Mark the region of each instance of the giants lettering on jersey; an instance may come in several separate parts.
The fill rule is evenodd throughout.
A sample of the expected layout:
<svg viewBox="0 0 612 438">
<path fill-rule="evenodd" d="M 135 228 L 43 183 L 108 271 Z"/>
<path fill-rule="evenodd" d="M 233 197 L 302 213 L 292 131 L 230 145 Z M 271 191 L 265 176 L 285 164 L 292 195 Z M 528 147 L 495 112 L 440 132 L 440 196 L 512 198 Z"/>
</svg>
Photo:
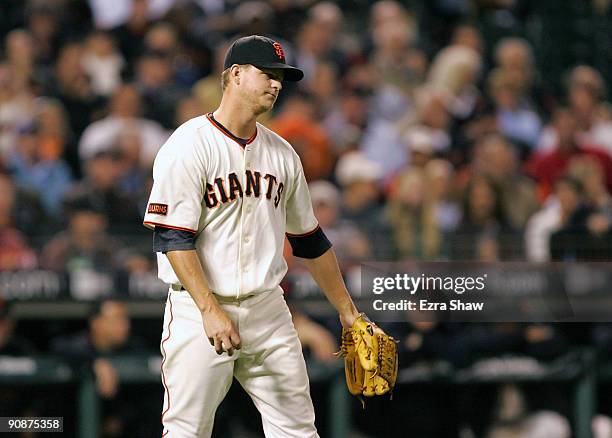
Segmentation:
<svg viewBox="0 0 612 438">
<path fill-rule="evenodd" d="M 206 190 L 204 198 L 205 204 L 210 209 L 215 208 L 222 204 L 235 201 L 238 197 L 249 196 L 256 197 L 265 196 L 267 200 L 271 200 L 274 204 L 275 209 L 279 205 L 284 188 L 283 182 L 278 181 L 277 177 L 267 173 L 262 177 L 261 173 L 257 171 L 246 170 L 246 186 L 244 190 L 238 176 L 233 172 L 229 174 L 226 181 L 220 177 L 214 179 L 214 182 L 206 184 Z"/>
</svg>

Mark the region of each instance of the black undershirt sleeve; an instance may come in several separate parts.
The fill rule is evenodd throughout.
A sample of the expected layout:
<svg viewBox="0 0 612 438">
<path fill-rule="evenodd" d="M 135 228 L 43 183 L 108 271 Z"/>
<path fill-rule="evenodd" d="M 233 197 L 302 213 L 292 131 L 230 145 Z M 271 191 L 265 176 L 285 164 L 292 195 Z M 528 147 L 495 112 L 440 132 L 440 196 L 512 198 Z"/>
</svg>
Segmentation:
<svg viewBox="0 0 612 438">
<path fill-rule="evenodd" d="M 319 226 L 317 229 L 312 232 L 305 235 L 295 235 L 287 234 L 288 239 L 294 256 L 302 258 L 313 259 L 322 255 L 333 246 Z"/>
<path fill-rule="evenodd" d="M 165 253 L 174 250 L 190 250 L 195 249 L 195 234 L 189 231 L 179 230 L 157 226 L 156 225 L 153 236 L 153 251 Z"/>
</svg>

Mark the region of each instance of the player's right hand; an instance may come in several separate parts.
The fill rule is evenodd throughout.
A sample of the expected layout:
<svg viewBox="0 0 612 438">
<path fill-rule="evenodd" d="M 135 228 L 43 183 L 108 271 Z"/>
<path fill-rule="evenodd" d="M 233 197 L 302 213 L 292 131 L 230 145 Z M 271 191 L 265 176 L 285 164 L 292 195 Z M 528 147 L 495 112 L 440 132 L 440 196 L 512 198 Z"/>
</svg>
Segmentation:
<svg viewBox="0 0 612 438">
<path fill-rule="evenodd" d="M 209 341 L 219 355 L 226 351 L 231 357 L 235 349 L 239 350 L 241 346 L 240 336 L 234 324 L 220 306 L 214 306 L 208 310 L 203 312 L 202 311 L 203 326 Z"/>
</svg>

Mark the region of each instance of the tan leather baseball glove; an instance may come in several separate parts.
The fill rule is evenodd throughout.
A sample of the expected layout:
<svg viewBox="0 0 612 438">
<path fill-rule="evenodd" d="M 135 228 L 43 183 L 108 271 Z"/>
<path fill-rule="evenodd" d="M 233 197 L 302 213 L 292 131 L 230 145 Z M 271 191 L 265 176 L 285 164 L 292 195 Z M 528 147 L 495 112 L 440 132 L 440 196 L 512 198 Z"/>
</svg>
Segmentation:
<svg viewBox="0 0 612 438">
<path fill-rule="evenodd" d="M 350 393 L 354 395 L 370 397 L 376 395 L 382 395 L 392 392 L 396 381 L 398 369 L 398 358 L 395 338 L 388 335 L 381 329 L 369 320 L 365 314 L 361 313 L 351 328 L 342 330 L 342 346 L 340 351 L 345 361 L 345 373 L 347 385 Z"/>
</svg>

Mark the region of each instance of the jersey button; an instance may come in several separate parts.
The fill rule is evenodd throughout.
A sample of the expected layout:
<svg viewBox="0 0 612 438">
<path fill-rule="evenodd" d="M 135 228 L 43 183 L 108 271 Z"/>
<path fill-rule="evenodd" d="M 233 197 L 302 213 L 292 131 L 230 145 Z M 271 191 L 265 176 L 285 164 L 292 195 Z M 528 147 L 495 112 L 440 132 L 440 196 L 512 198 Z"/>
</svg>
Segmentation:
<svg viewBox="0 0 612 438">
<path fill-rule="evenodd" d="M 249 238 L 247 237 L 245 237 L 244 240 L 245 243 L 249 243 Z"/>
</svg>

